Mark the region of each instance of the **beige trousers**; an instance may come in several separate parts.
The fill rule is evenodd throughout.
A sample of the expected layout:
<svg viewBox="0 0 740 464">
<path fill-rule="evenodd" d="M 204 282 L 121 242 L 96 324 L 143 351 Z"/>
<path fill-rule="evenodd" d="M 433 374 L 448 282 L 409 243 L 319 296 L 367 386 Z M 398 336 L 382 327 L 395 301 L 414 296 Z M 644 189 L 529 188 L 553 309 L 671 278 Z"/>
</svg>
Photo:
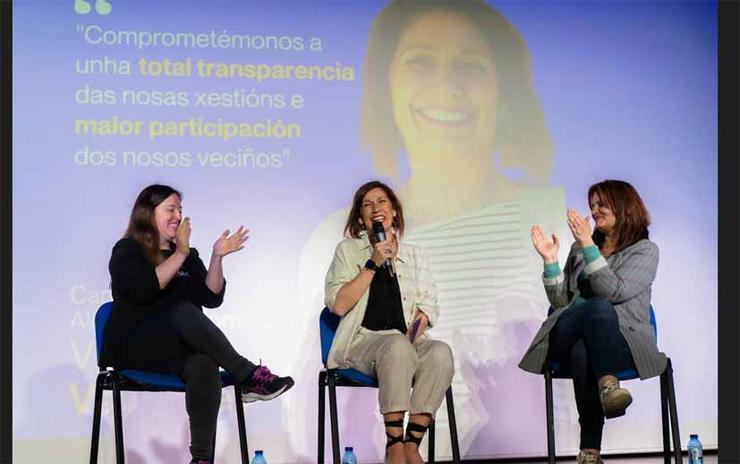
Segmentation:
<svg viewBox="0 0 740 464">
<path fill-rule="evenodd" d="M 395 331 L 374 332 L 362 328 L 359 333 L 354 336 L 349 349 L 347 360 L 349 367 L 377 378 L 379 387 L 378 397 L 381 414 L 406 411 L 412 414 L 428 414 L 433 416 L 439 407 L 452 380 L 454 369 L 454 364 L 451 349 L 446 343 L 422 337 L 412 346 L 407 336 Z"/>
</svg>

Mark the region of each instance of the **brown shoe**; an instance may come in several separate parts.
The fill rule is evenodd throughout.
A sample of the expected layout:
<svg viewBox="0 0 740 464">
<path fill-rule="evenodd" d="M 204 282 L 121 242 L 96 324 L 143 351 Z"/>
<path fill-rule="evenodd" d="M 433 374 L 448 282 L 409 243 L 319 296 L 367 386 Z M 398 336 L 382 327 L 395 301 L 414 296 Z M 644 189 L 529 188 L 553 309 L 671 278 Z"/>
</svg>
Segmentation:
<svg viewBox="0 0 740 464">
<path fill-rule="evenodd" d="M 576 460 L 576 464 L 604 464 L 604 462 L 601 458 L 600 455 L 589 451 L 580 450 Z"/>
<path fill-rule="evenodd" d="M 624 415 L 627 407 L 631 404 L 632 400 L 630 392 L 626 389 L 619 386 L 618 380 L 612 376 L 604 376 L 599 382 L 599 390 L 600 400 L 604 413 L 605 419 L 614 418 Z"/>
</svg>

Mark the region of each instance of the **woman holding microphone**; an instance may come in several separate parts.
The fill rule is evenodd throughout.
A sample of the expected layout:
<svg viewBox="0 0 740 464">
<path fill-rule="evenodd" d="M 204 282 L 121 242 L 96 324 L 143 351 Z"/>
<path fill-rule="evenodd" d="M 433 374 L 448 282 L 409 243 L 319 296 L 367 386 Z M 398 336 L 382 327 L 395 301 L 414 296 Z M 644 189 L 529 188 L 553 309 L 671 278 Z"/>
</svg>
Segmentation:
<svg viewBox="0 0 740 464">
<path fill-rule="evenodd" d="M 451 382 L 454 370 L 451 350 L 447 344 L 426 337 L 426 329 L 435 325 L 438 315 L 437 293 L 427 260 L 420 249 L 401 241 L 404 229 L 403 207 L 391 188 L 377 180 L 363 185 L 356 191 L 345 227 L 346 239 L 338 244 L 325 280 L 325 303 L 341 320 L 331 347 L 327 364 L 329 368 L 353 368 L 377 379 L 380 411 L 384 418 L 387 439 L 386 458 L 391 463 L 422 463 L 418 447 Z M 404 416 L 408 410 L 408 421 L 405 438 L 403 432 Z"/>
</svg>

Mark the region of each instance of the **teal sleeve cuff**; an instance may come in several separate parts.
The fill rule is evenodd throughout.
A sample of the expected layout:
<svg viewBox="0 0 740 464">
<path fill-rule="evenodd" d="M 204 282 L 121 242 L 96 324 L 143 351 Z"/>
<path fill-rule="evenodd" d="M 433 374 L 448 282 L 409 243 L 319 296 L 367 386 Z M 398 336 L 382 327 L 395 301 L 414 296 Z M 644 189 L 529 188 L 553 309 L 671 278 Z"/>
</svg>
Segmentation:
<svg viewBox="0 0 740 464">
<path fill-rule="evenodd" d="M 545 264 L 544 267 L 544 277 L 550 279 L 557 277 L 561 272 L 561 270 L 558 261 L 553 263 Z"/>
<path fill-rule="evenodd" d="M 596 261 L 601 255 L 600 251 L 596 245 L 591 245 L 582 249 L 582 253 L 583 253 L 586 264 L 590 264 L 592 262 Z"/>
</svg>

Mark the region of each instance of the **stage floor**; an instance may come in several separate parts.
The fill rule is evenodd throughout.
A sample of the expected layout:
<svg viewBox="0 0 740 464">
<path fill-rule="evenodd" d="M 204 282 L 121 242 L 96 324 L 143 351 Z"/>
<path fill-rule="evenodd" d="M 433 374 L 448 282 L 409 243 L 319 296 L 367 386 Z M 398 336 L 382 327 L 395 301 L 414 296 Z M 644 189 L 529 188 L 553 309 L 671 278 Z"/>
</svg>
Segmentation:
<svg viewBox="0 0 740 464">
<path fill-rule="evenodd" d="M 613 457 L 605 456 L 604 459 L 605 464 L 661 464 L 664 462 L 662 456 L 638 457 Z M 718 460 L 716 454 L 712 454 L 708 455 L 704 455 L 703 464 L 717 464 Z M 566 459 L 562 460 L 558 459 L 556 463 L 566 463 L 570 464 L 575 463 L 575 458 L 571 459 Z M 688 463 L 688 457 L 684 455 L 683 458 L 683 463 Z"/>
<path fill-rule="evenodd" d="M 660 455 L 652 456 L 605 456 L 604 459 L 605 464 L 663 464 L 663 457 Z M 547 458 L 533 459 L 531 461 L 521 458 L 508 460 L 493 460 L 489 461 L 483 460 L 463 460 L 463 463 L 468 462 L 478 464 L 489 462 L 496 464 L 538 464 L 547 463 Z M 710 450 L 709 453 L 704 455 L 703 464 L 718 464 L 718 458 L 716 450 Z M 575 457 L 568 458 L 560 457 L 555 461 L 559 464 L 575 464 Z M 684 453 L 683 458 L 683 464 L 688 464 L 688 458 Z"/>
</svg>

